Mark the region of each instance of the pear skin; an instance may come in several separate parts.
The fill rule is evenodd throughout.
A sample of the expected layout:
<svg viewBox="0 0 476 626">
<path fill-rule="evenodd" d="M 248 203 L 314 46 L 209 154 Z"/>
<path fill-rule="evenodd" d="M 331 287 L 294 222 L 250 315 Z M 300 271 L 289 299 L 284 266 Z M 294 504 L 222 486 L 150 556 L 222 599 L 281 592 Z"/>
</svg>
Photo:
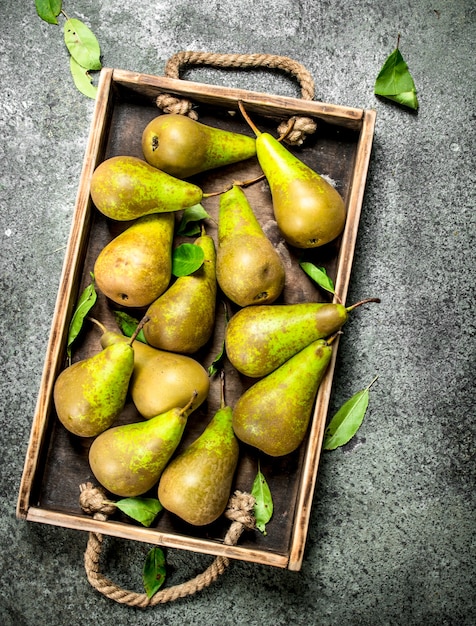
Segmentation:
<svg viewBox="0 0 476 626">
<path fill-rule="evenodd" d="M 167 288 L 170 282 L 172 267 L 172 247 L 175 221 L 173 213 L 162 213 L 144 216 L 138 219 L 129 227 L 106 245 L 99 254 L 95 262 L 94 273 L 97 286 L 113 302 L 126 307 L 146 307 L 162 294 Z"/>
<path fill-rule="evenodd" d="M 233 412 L 233 429 L 238 439 L 272 457 L 277 457 L 289 454 L 298 448 L 306 435 L 312 412 L 317 391 L 331 359 L 332 347 L 324 340 L 317 340 L 299 352 L 274 371 L 258 381 L 244 392 L 235 405 Z"/>
<path fill-rule="evenodd" d="M 292 356 L 314 341 L 335 334 L 348 320 L 348 310 L 345 306 L 335 303 L 297 303 L 289 304 L 259 305 L 241 309 L 228 322 L 225 334 L 225 344 L 227 356 L 232 364 L 240 373 L 253 378 L 263 377 L 270 373 Z"/>
<path fill-rule="evenodd" d="M 145 127 L 142 137 L 142 148 L 145 159 L 151 165 L 180 179 L 187 178 L 198 173 L 247 159 L 255 155 L 256 151 L 255 139 L 245 135 L 212 127 L 193 120 L 187 116 L 176 114 L 164 114 L 155 118 Z"/>
<path fill-rule="evenodd" d="M 199 187 L 191 183 L 181 180 L 153 167 L 144 160 L 131 156 L 116 156 L 108 159 L 99 164 L 92 175 L 90 190 L 92 200 L 97 209 L 107 217 L 119 221 L 133 220 L 145 215 L 164 212 L 172 212 L 189 207 L 201 202 L 204 193 Z"/>
<path fill-rule="evenodd" d="M 85 437 L 93 437 L 109 428 L 122 410 L 124 406 L 134 365 L 134 353 L 128 337 L 126 342 L 109 346 L 91 357 L 75 363 L 63 370 L 55 381 L 54 390 L 54 402 L 58 418 L 67 430 L 78 436 Z"/>
<path fill-rule="evenodd" d="M 147 342 L 154 347 L 164 350 L 187 354 L 193 354 L 207 343 L 213 333 L 215 318 L 217 285 L 216 280 L 216 254 L 214 241 L 209 235 L 205 234 L 196 239 L 194 243 L 204 251 L 204 261 L 202 265 L 197 271 L 190 275 L 178 277 L 174 283 L 157 299 L 148 308 L 146 314 L 149 318 L 143 329 Z"/>
<path fill-rule="evenodd" d="M 156 349 L 151 346 L 136 340 L 133 344 L 134 360 L 133 371 L 130 382 L 130 390 L 133 402 L 138 411 L 146 420 L 178 406 L 184 406 L 194 391 L 198 394 L 194 402 L 195 409 L 199 407 L 208 397 L 210 381 L 207 371 L 198 361 L 189 356 Z M 106 331 L 101 338 L 101 345 L 105 346 L 117 343 L 128 342 L 128 338 L 116 332 Z"/>
<path fill-rule="evenodd" d="M 89 464 L 94 475 L 100 484 L 111 493 L 123 497 L 136 497 L 149 491 L 158 481 L 162 472 L 179 444 L 185 428 L 188 416 L 192 409 L 190 404 L 183 408 L 174 408 L 149 420 L 113 427 L 102 433 L 93 442 L 89 451 Z"/>
<path fill-rule="evenodd" d="M 220 196 L 218 231 L 217 260 L 217 277 L 218 283 L 224 294 L 231 300 L 242 307 L 254 304 L 268 304 L 275 301 L 281 295 L 285 281 L 285 270 L 279 255 L 263 231 L 242 189 L 235 185 Z"/>
<path fill-rule="evenodd" d="M 170 462 L 161 475 L 158 491 L 158 499 L 165 508 L 190 524 L 200 526 L 212 523 L 224 512 L 230 496 L 233 479 L 239 456 L 239 445 L 232 427 L 232 409 L 228 405 L 219 409 L 200 436 L 187 448 Z"/>
<path fill-rule="evenodd" d="M 268 182 L 270 188 L 274 213 L 278 226 L 285 240 L 291 245 L 298 248 L 315 248 L 331 242 L 341 234 L 344 228 L 346 219 L 346 208 L 343 199 L 336 189 L 322 177 L 294 155 L 281 143 L 270 134 L 260 132 L 252 122 L 240 102 L 240 108 L 246 120 L 256 135 L 256 147 L 258 161 Z"/>
</svg>

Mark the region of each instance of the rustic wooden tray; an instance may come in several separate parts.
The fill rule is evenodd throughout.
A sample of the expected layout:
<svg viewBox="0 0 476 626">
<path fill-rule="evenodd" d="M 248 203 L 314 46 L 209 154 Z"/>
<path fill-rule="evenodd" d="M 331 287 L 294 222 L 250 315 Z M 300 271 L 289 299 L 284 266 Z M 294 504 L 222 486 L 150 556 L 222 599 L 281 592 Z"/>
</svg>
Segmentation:
<svg viewBox="0 0 476 626">
<path fill-rule="evenodd" d="M 89 140 L 84 160 L 71 230 L 17 504 L 17 516 L 22 519 L 86 531 L 93 531 L 133 540 L 298 570 L 302 563 L 335 364 L 336 341 L 333 360 L 319 391 L 308 437 L 296 452 L 280 459 L 271 459 L 243 446 L 234 488 L 249 492 L 259 461 L 274 498 L 274 514 L 265 536 L 258 531 L 243 533 L 238 546 L 227 546 L 222 542 L 230 523 L 224 518 L 206 527 L 196 528 L 181 522 L 166 512 L 161 513 L 152 527 L 146 528 L 119 514 L 105 521 L 97 521 L 83 513 L 79 505 L 79 484 L 89 480 L 95 482 L 87 461 L 90 440 L 81 440 L 69 434 L 57 420 L 52 398 L 54 381 L 65 364 L 65 350 L 68 327 L 79 294 L 89 282 L 95 259 L 101 247 L 128 225 L 107 220 L 93 206 L 89 194 L 91 174 L 101 161 L 113 155 L 126 154 L 142 156 L 140 143 L 143 127 L 161 111 L 155 106 L 155 97 L 164 93 L 193 101 L 201 122 L 253 135 L 238 111 L 237 102 L 241 100 L 259 128 L 275 134 L 279 122 L 293 115 L 313 117 L 318 123 L 318 131 L 307 138 L 302 147 L 291 149 L 304 161 L 319 172 L 332 178 L 345 199 L 348 215 L 345 231 L 337 241 L 308 253 L 306 258 L 325 268 L 334 281 L 339 299 L 345 303 L 375 125 L 375 112 L 215 86 L 106 68 L 102 70 Z M 282 302 L 323 301 L 329 300 L 298 266 L 299 252 L 279 245 L 289 268 Z M 247 180 L 261 174 L 256 158 L 194 178 L 206 192 L 222 189 L 233 180 Z M 279 237 L 273 222 L 269 189 L 265 181 L 246 188 L 247 196 L 269 237 L 278 244 Z M 209 399 L 190 419 L 181 445 L 185 446 L 203 430 L 219 404 L 219 381 L 212 380 Z M 92 324 L 85 331 L 73 355 L 74 361 L 100 350 L 98 329 Z M 226 365 L 226 400 L 232 406 L 248 382 Z M 222 345 L 223 325 L 219 319 L 214 339 L 197 357 L 207 368 Z M 116 328 L 111 306 L 101 294 L 92 313 L 109 327 Z M 124 422 L 140 418 L 129 401 L 120 420 Z M 210 214 L 217 215 L 218 198 L 208 198 L 203 204 Z M 216 236 L 214 223 L 206 225 L 209 233 Z"/>
</svg>

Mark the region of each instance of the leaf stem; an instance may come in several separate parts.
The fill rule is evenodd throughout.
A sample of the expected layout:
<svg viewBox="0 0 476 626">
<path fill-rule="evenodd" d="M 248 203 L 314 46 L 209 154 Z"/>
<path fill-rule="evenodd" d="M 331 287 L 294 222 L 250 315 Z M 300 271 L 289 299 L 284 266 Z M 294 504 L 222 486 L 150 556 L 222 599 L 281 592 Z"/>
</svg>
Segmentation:
<svg viewBox="0 0 476 626">
<path fill-rule="evenodd" d="M 367 390 L 371 390 L 370 389 L 375 382 L 376 382 L 379 377 L 380 376 L 376 375 L 366 388 Z"/>
</svg>

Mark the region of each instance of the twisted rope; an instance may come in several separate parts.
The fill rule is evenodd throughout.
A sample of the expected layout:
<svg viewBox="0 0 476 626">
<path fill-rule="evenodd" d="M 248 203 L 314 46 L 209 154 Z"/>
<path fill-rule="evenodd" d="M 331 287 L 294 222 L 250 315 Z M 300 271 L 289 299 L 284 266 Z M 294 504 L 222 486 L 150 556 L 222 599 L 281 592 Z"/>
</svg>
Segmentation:
<svg viewBox="0 0 476 626">
<path fill-rule="evenodd" d="M 229 559 L 219 555 L 206 570 L 189 581 L 159 591 L 150 598 L 144 593 L 139 593 L 121 588 L 114 583 L 100 572 L 100 558 L 104 538 L 102 534 L 90 531 L 84 558 L 85 569 L 88 581 L 95 589 L 110 599 L 122 604 L 142 608 L 162 604 L 188 596 L 202 590 L 212 584 L 225 571 L 229 564 Z M 230 499 L 225 515 L 232 523 L 224 538 L 224 545 L 236 545 L 243 531 L 255 528 L 255 520 L 252 512 L 255 500 L 251 494 L 236 491 Z M 94 519 L 105 521 L 116 509 L 115 505 L 108 500 L 103 490 L 89 483 L 80 485 L 80 505 L 85 512 L 92 515 Z"/>
<path fill-rule="evenodd" d="M 226 68 L 255 68 L 262 67 L 284 71 L 296 77 L 301 87 L 301 97 L 305 100 L 312 100 L 314 96 L 314 81 L 306 68 L 296 61 L 284 56 L 265 54 L 226 54 L 186 51 L 182 51 L 172 56 L 168 61 L 165 68 L 165 76 L 176 79 L 180 78 L 180 69 L 186 65 L 202 65 Z M 307 117 L 294 117 L 286 122 L 282 122 L 278 128 L 279 135 L 289 144 L 300 145 L 304 142 L 306 136 L 315 132 L 317 127 L 315 121 Z M 160 94 L 156 100 L 157 106 L 165 112 L 186 115 L 197 121 L 198 115 L 192 108 L 192 102 L 186 99 L 181 99 L 168 94 Z M 287 134 L 291 124 L 293 129 Z"/>
</svg>

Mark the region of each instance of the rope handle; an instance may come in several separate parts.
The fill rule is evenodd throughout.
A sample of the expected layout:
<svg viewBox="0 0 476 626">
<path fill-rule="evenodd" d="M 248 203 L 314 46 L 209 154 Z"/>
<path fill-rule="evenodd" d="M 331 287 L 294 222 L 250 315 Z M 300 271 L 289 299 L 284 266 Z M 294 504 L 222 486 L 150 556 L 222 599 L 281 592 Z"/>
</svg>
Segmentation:
<svg viewBox="0 0 476 626">
<path fill-rule="evenodd" d="M 173 601 L 193 594 L 211 585 L 226 569 L 230 562 L 228 558 L 223 556 L 217 556 L 210 566 L 200 574 L 188 581 L 159 591 L 150 598 L 144 593 L 139 593 L 122 588 L 114 583 L 100 572 L 100 557 L 104 539 L 102 533 L 90 532 L 84 558 L 84 563 L 88 581 L 95 589 L 108 598 L 122 604 L 134 607 L 144 608 Z M 227 508 L 224 514 L 232 522 L 224 538 L 224 545 L 236 545 L 243 531 L 255 528 L 255 519 L 253 513 L 255 498 L 249 493 L 237 491 L 230 498 Z M 108 500 L 104 491 L 90 483 L 80 484 L 80 505 L 84 512 L 92 515 L 94 519 L 104 521 L 116 511 L 116 506 Z"/>
<path fill-rule="evenodd" d="M 312 100 L 314 96 L 314 80 L 308 71 L 303 65 L 288 57 L 269 54 L 227 54 L 187 51 L 182 51 L 173 55 L 167 62 L 165 68 L 165 77 L 179 79 L 181 70 L 186 66 L 193 65 L 209 66 L 219 68 L 258 68 L 277 69 L 285 72 L 295 77 L 301 86 L 301 97 L 305 100 Z M 278 135 L 291 145 L 302 145 L 307 135 L 315 132 L 317 127 L 316 122 L 310 118 L 293 116 L 289 120 L 281 123 L 278 128 Z M 195 120 L 199 119 L 196 111 L 192 109 L 192 102 L 186 99 L 180 99 L 170 94 L 160 94 L 156 100 L 157 106 L 165 112 L 186 115 Z"/>
</svg>

